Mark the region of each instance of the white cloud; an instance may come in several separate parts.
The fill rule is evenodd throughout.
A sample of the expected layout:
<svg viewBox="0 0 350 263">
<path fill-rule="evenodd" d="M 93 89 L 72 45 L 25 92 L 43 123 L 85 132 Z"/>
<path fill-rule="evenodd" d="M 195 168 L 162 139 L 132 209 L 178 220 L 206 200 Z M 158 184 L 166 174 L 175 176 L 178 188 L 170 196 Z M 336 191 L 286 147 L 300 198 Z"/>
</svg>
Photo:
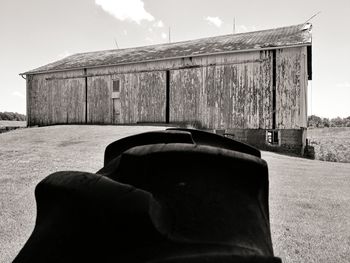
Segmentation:
<svg viewBox="0 0 350 263">
<path fill-rule="evenodd" d="M 343 83 L 338 83 L 336 86 L 339 88 L 350 88 L 350 83 L 348 82 L 341 82 Z"/>
<path fill-rule="evenodd" d="M 142 20 L 154 21 L 154 17 L 144 9 L 144 2 L 141 0 L 95 0 L 95 4 L 101 7 L 103 10 L 112 15 L 119 20 L 124 21 L 126 20 L 135 22 L 138 24 L 140 24 Z"/>
<path fill-rule="evenodd" d="M 208 23 L 212 24 L 218 27 L 221 27 L 222 23 L 223 23 L 221 19 L 218 17 L 211 17 L 209 16 L 204 19 L 207 21 L 208 21 Z"/>
<path fill-rule="evenodd" d="M 25 98 L 25 95 L 18 91 L 14 91 L 13 93 L 12 91 L 12 96 L 20 97 L 21 98 Z"/>
<path fill-rule="evenodd" d="M 162 33 L 161 36 L 164 40 L 165 39 L 167 38 L 167 34 L 166 33 Z"/>
<path fill-rule="evenodd" d="M 158 22 L 154 23 L 154 27 L 163 28 L 164 27 L 164 23 L 160 20 Z"/>
<path fill-rule="evenodd" d="M 127 30 L 123 30 L 124 35 L 127 35 L 128 34 Z"/>
</svg>

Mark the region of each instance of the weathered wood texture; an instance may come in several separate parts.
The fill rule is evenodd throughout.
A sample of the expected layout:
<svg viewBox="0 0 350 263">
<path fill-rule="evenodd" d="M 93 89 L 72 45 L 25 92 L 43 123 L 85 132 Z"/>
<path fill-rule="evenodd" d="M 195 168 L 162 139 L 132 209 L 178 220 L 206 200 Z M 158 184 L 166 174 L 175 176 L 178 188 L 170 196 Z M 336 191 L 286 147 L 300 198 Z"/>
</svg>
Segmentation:
<svg viewBox="0 0 350 263">
<path fill-rule="evenodd" d="M 112 119 L 112 84 L 110 80 L 111 78 L 110 76 L 106 77 L 107 76 L 99 76 L 97 77 L 89 77 L 87 83 L 87 116 L 88 114 L 87 122 L 93 124 L 110 124 Z"/>
<path fill-rule="evenodd" d="M 85 123 L 85 99 L 84 78 L 46 80 L 45 75 L 36 75 L 31 78 L 28 89 L 28 122 L 30 126 L 37 125 L 66 124 L 65 123 Z"/>
<path fill-rule="evenodd" d="M 166 89 L 165 71 L 152 71 L 154 72 L 131 73 L 113 75 L 113 79 L 118 78 L 120 79 L 120 116 L 117 122 L 123 124 L 127 124 L 141 122 L 165 122 Z M 115 115 L 118 112 L 114 112 Z"/>
<path fill-rule="evenodd" d="M 224 55 L 218 60 L 218 65 L 210 65 L 198 68 L 188 69 L 171 70 L 170 95 L 170 122 L 191 122 L 196 121 L 201 126 L 207 128 L 217 128 L 221 129 L 238 128 L 251 128 L 255 129 L 262 128 L 271 128 L 272 122 L 272 108 L 271 53 L 262 51 L 246 54 L 236 55 L 236 61 L 228 61 Z"/>
<path fill-rule="evenodd" d="M 308 81 L 307 70 L 307 47 L 302 47 L 298 48 L 281 49 L 277 51 L 277 59 L 276 63 L 277 69 L 277 83 L 276 106 L 277 112 L 276 116 L 277 128 L 281 129 L 290 128 L 296 128 L 307 127 L 307 85 Z"/>
<path fill-rule="evenodd" d="M 166 70 L 170 70 L 170 122 L 196 122 L 204 128 L 215 129 L 231 129 L 235 128 L 254 129 L 272 129 L 272 58 L 272 51 L 255 51 L 250 52 L 169 60 L 167 61 L 142 63 L 133 65 L 117 66 L 101 68 L 87 69 L 86 73 L 88 81 L 87 104 L 87 117 L 88 123 L 113 124 L 111 123 L 130 124 L 141 122 L 165 122 L 166 106 Z M 28 111 L 29 125 L 47 125 L 61 123 L 84 123 L 85 117 L 85 78 L 83 70 L 78 71 L 33 75 L 28 82 Z M 277 77 L 276 112 L 277 129 L 297 129 L 301 127 L 306 127 L 306 94 L 307 90 L 306 53 L 306 47 L 277 49 L 276 73 Z M 119 98 L 112 98 L 112 83 L 115 78 L 120 78 L 120 93 Z"/>
</svg>

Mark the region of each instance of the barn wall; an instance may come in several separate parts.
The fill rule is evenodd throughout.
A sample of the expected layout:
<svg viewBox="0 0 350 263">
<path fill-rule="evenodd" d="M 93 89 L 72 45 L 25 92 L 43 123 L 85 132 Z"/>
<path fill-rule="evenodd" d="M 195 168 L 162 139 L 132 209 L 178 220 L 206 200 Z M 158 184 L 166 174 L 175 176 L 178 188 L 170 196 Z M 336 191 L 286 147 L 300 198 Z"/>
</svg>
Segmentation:
<svg viewBox="0 0 350 263">
<path fill-rule="evenodd" d="M 140 102 L 135 102 L 131 94 L 130 85 L 136 89 L 142 85 L 148 89 L 142 89 L 147 94 L 141 101 L 158 94 L 162 95 L 157 100 L 160 104 L 149 103 L 155 107 L 150 111 L 165 114 L 163 99 L 165 101 L 165 70 L 170 69 L 170 122 L 198 122 L 202 128 L 232 128 L 236 127 L 247 128 L 272 128 L 272 100 L 271 96 L 272 88 L 272 56 L 270 51 L 253 52 L 224 55 L 198 57 L 158 62 L 153 62 L 115 67 L 88 69 L 88 74 L 97 75 L 109 75 L 120 76 L 122 88 L 130 96 L 123 99 L 124 103 L 121 107 L 124 111 L 121 123 L 134 123 L 138 121 L 155 121 L 164 120 L 164 116 L 157 116 L 145 119 L 132 117 L 134 109 L 129 104 L 140 107 Z M 152 82 L 155 74 L 161 74 L 156 82 L 156 92 L 152 92 L 154 85 L 147 85 Z M 141 81 L 140 77 L 143 74 L 147 75 Z"/>
<path fill-rule="evenodd" d="M 307 128 L 307 85 L 308 81 L 307 70 L 307 47 L 300 47 L 298 48 L 279 49 L 277 52 L 276 71 L 277 74 L 276 115 L 277 128 L 282 129 L 286 129 L 290 128 L 297 129 L 304 127 Z"/>
<path fill-rule="evenodd" d="M 82 123 L 101 124 L 127 124 L 141 122 L 165 122 L 165 100 L 166 96 L 165 71 L 155 71 L 135 73 L 115 74 L 99 76 L 87 77 L 87 98 L 86 96 L 84 70 L 78 71 L 33 75 L 29 75 L 27 79 L 27 104 L 28 126 L 38 125 L 42 126 L 55 124 Z M 121 103 L 119 116 L 116 116 L 115 105 L 115 101 L 112 97 L 112 80 L 119 78 L 123 86 L 120 93 L 120 101 Z"/>
<path fill-rule="evenodd" d="M 130 73 L 105 75 L 93 77 L 88 77 L 88 94 L 87 98 L 88 104 L 88 123 L 105 124 L 131 124 L 141 122 L 165 122 L 165 99 L 166 95 L 165 84 L 165 71 L 152 71 L 150 72 Z M 114 98 L 112 97 L 113 90 L 112 86 L 113 80 L 120 80 L 120 92 L 118 97 Z"/>
<path fill-rule="evenodd" d="M 200 126 L 211 129 L 214 128 L 222 129 L 237 128 L 264 129 L 271 128 L 272 105 L 271 56 L 271 52 L 249 52 L 251 53 L 237 54 L 233 56 L 217 56 L 215 63 L 204 63 L 203 67 L 188 69 L 180 69 L 171 71 L 170 98 L 170 120 L 174 122 L 186 121 L 184 122 L 198 121 Z"/>
<path fill-rule="evenodd" d="M 71 71 L 73 72 L 61 73 L 55 73 L 56 79 L 48 79 L 51 75 L 44 74 L 28 76 L 27 83 L 27 101 L 28 105 L 27 109 L 28 121 L 28 126 L 38 125 L 42 126 L 54 124 L 79 123 L 85 123 L 85 101 L 84 78 L 76 78 L 60 79 L 63 77 L 69 77 L 81 75 L 81 71 Z"/>
<path fill-rule="evenodd" d="M 85 119 L 90 123 L 112 124 L 113 123 L 128 124 L 140 122 L 165 122 L 166 92 L 166 70 L 170 70 L 170 122 L 195 122 L 201 127 L 209 129 L 271 129 L 273 109 L 272 100 L 272 51 L 256 51 L 251 52 L 189 58 L 91 69 L 86 69 L 87 81 L 87 98 L 85 92 L 85 72 L 81 70 L 28 76 L 28 125 L 45 125 L 65 123 L 85 123 Z M 298 129 L 306 126 L 306 95 L 307 87 L 306 58 L 306 47 L 297 47 L 277 50 L 276 73 L 277 78 L 276 107 L 276 129 Z M 112 97 L 112 79 L 120 79 L 121 86 L 120 97 L 116 99 Z"/>
</svg>

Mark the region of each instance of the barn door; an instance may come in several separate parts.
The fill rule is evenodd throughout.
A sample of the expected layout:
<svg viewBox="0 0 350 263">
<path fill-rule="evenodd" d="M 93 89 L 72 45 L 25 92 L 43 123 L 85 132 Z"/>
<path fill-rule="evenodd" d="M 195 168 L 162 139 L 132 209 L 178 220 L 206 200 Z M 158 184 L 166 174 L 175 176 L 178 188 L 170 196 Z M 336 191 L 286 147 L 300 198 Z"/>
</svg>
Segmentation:
<svg viewBox="0 0 350 263">
<path fill-rule="evenodd" d="M 166 71 L 154 71 L 152 72 L 143 72 L 138 74 L 139 93 L 138 102 L 138 122 L 143 122 L 162 123 L 166 122 Z"/>
<path fill-rule="evenodd" d="M 112 78 L 112 93 L 113 111 L 112 116 L 113 123 L 118 124 L 150 123 L 162 123 L 166 122 L 166 71 L 151 71 L 149 72 L 137 72 L 116 74 Z"/>
<path fill-rule="evenodd" d="M 96 76 L 92 77 L 88 77 L 87 80 L 88 91 L 87 92 L 87 123 L 98 124 L 110 124 L 111 120 L 112 102 L 110 98 L 110 92 L 111 88 L 110 85 L 109 78 L 105 76 Z"/>
<path fill-rule="evenodd" d="M 201 107 L 200 102 L 200 93 L 202 85 L 202 68 L 194 68 L 192 69 L 184 69 L 172 70 L 171 73 L 169 83 L 171 87 L 169 94 L 169 114 L 170 122 L 176 122 L 181 123 L 200 121 L 201 116 L 206 115 Z"/>
<path fill-rule="evenodd" d="M 115 98 L 117 99 L 113 99 L 113 123 L 116 124 L 121 123 L 120 117 L 121 111 L 121 105 L 120 98 Z"/>
</svg>

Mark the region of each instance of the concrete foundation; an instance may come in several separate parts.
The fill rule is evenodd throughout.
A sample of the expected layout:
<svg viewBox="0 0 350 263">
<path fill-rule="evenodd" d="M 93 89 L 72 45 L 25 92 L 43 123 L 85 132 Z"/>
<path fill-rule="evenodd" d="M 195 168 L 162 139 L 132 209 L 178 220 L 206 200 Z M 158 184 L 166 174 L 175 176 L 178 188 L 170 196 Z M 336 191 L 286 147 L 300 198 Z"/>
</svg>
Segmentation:
<svg viewBox="0 0 350 263">
<path fill-rule="evenodd" d="M 263 150 L 286 153 L 291 153 L 299 155 L 304 155 L 304 151 L 306 144 L 306 134 L 307 130 L 304 128 L 299 129 L 274 129 L 276 130 L 268 129 L 270 130 L 262 129 L 236 129 L 220 130 L 216 130 L 216 133 L 223 134 L 239 141 L 244 142 Z M 276 137 L 275 142 L 269 142 L 268 133 L 273 133 Z"/>
</svg>

